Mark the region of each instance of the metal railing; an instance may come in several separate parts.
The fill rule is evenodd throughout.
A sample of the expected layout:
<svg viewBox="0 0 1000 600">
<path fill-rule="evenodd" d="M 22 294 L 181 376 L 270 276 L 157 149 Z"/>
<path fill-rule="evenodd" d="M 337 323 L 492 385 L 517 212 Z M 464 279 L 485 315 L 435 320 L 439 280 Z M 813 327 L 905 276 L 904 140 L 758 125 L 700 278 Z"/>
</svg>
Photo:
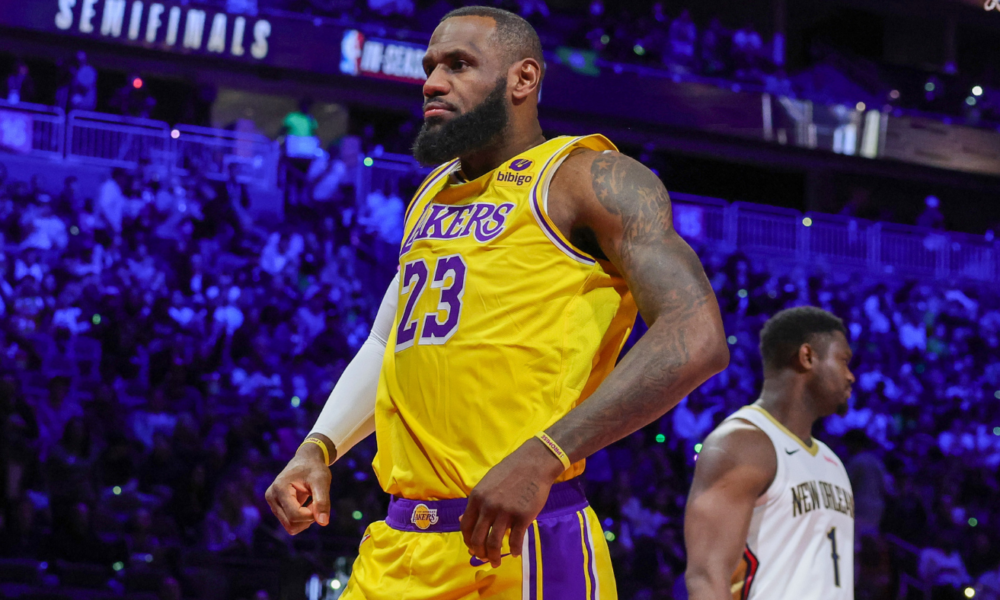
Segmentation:
<svg viewBox="0 0 1000 600">
<path fill-rule="evenodd" d="M 13 104 L 0 100 L 0 148 L 25 155 L 62 159 L 105 167 L 135 168 L 144 163 L 185 175 L 194 167 L 211 179 L 226 179 L 231 165 L 237 165 L 237 177 L 243 182 L 272 187 L 276 186 L 280 151 L 277 143 L 262 135 L 211 128 L 183 125 L 172 128 L 165 122 L 86 111 L 71 111 L 68 116 L 59 108 L 23 103 Z"/>
<path fill-rule="evenodd" d="M 51 157 L 61 157 L 63 153 L 66 117 L 61 108 L 25 103 L 10 103 L 0 99 L 0 148 L 28 155 Z"/>
<path fill-rule="evenodd" d="M 215 179 L 228 179 L 230 167 L 236 166 L 238 177 L 270 186 L 276 186 L 277 168 L 280 155 L 277 145 L 264 135 L 179 124 L 170 134 L 174 141 L 174 166 L 178 171 L 187 172 L 192 168 L 198 169 L 208 177 Z"/>
<path fill-rule="evenodd" d="M 1000 282 L 1000 242 L 985 237 L 889 223 L 878 223 L 852 217 L 813 212 L 803 213 L 793 209 L 741 202 L 729 203 L 723 200 L 676 192 L 671 194 L 675 226 L 680 235 L 691 242 L 720 246 L 728 250 L 738 250 L 753 254 L 796 261 L 801 264 L 823 264 L 837 269 L 871 273 L 878 276 L 897 275 L 930 279 L 958 279 L 996 285 Z M 401 178 L 407 170 L 414 174 L 422 172 L 409 156 L 387 155 L 367 159 L 360 179 L 359 192 L 389 185 L 388 178 Z"/>
<path fill-rule="evenodd" d="M 86 111 L 72 111 L 68 118 L 68 146 L 65 157 L 103 166 L 131 168 L 143 163 L 169 164 L 171 149 L 170 127 L 165 123 L 146 119 L 132 118 Z"/>
</svg>

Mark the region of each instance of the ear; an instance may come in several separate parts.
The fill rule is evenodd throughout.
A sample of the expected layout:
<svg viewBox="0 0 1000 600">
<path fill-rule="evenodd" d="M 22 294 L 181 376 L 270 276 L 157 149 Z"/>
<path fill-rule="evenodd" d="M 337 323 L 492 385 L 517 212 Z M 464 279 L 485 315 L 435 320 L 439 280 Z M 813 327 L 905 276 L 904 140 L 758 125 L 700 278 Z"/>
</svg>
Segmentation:
<svg viewBox="0 0 1000 600">
<path fill-rule="evenodd" d="M 542 67 L 537 60 L 530 58 L 526 58 L 514 63 L 510 68 L 508 74 L 508 79 L 512 84 L 512 88 L 513 100 L 515 104 L 519 104 L 537 92 L 541 83 L 542 73 Z"/>
<path fill-rule="evenodd" d="M 796 357 L 798 368 L 804 371 L 812 371 L 816 364 L 818 359 L 815 348 L 808 343 L 805 343 L 800 346 Z"/>
</svg>

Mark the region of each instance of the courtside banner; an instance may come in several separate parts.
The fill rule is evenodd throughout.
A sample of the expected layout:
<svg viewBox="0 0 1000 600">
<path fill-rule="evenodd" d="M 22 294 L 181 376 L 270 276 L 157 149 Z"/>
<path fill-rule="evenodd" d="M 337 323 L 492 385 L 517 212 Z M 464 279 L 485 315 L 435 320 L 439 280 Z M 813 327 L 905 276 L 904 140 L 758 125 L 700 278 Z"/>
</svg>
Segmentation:
<svg viewBox="0 0 1000 600">
<path fill-rule="evenodd" d="M 401 41 L 370 37 L 360 30 L 346 30 L 328 20 L 304 16 L 262 13 L 257 15 L 232 13 L 196 2 L 130 0 L 0 0 L 0 27 L 135 47 L 178 55 L 188 55 L 313 72 L 376 78 L 420 84 L 424 78 L 421 63 L 427 42 L 421 40 Z"/>
</svg>

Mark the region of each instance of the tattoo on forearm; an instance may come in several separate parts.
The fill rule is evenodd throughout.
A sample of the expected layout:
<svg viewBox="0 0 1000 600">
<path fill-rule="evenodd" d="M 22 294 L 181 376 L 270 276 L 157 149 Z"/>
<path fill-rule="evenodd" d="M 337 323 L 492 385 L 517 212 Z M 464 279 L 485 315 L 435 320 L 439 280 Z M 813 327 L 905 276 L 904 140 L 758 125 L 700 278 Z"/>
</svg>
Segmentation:
<svg viewBox="0 0 1000 600">
<path fill-rule="evenodd" d="M 621 234 L 617 246 L 603 249 L 623 274 L 637 305 L 651 327 L 649 332 L 588 401 L 562 419 L 550 432 L 559 434 L 560 444 L 571 454 L 585 456 L 647 424 L 672 406 L 667 399 L 675 401 L 688 392 L 692 380 L 701 379 L 701 375 L 685 368 L 691 361 L 692 348 L 705 342 L 706 305 L 715 305 L 714 293 L 697 256 L 673 230 L 671 204 L 666 189 L 653 173 L 638 162 L 618 154 L 602 154 L 594 158 L 591 168 L 593 190 L 602 207 L 621 222 Z M 674 261 L 673 265 L 663 265 L 664 260 Z"/>
<path fill-rule="evenodd" d="M 534 482 L 530 482 L 529 485 L 522 495 L 520 499 L 520 508 L 528 507 L 532 501 L 533 501 L 539 490 L 539 486 Z"/>
</svg>

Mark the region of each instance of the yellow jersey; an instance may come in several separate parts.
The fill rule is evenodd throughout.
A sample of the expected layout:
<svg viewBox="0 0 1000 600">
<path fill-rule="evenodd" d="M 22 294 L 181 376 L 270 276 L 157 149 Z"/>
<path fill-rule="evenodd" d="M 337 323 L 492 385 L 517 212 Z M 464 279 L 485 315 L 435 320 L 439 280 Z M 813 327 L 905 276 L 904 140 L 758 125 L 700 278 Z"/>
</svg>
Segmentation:
<svg viewBox="0 0 1000 600">
<path fill-rule="evenodd" d="M 420 187 L 406 213 L 400 256 L 400 296 L 394 324 L 383 360 L 375 412 L 378 451 L 372 466 L 384 491 L 404 498 L 433 500 L 465 497 L 489 470 L 536 433 L 552 425 L 589 396 L 612 370 L 634 323 L 637 308 L 622 277 L 609 275 L 597 260 L 570 245 L 546 213 L 548 185 L 559 164 L 575 149 L 615 150 L 604 136 L 557 137 L 522 153 L 471 182 L 458 179 L 458 160 L 437 167 Z M 582 459 L 559 477 L 564 481 L 584 472 Z"/>
</svg>

